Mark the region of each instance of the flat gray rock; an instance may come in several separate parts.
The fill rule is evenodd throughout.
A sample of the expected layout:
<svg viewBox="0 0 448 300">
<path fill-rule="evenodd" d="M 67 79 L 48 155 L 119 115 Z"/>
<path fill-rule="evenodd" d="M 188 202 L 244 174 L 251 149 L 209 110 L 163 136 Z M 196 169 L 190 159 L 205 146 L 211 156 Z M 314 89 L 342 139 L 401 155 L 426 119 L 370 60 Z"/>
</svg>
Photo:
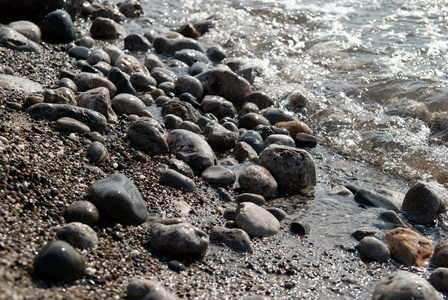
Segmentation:
<svg viewBox="0 0 448 300">
<path fill-rule="evenodd" d="M 253 203 L 249 202 L 244 202 L 239 204 L 235 213 L 235 219 L 237 226 L 247 232 L 250 236 L 255 237 L 262 237 L 275 235 L 280 229 L 280 224 L 278 220 L 270 213 L 264 209 Z"/>
<path fill-rule="evenodd" d="M 19 91 L 31 94 L 32 93 L 43 93 L 44 91 L 43 87 L 40 84 L 30 80 L 16 76 L 12 75 L 4 74 L 0 74 L 0 88 L 2 89 L 15 91 Z"/>
<path fill-rule="evenodd" d="M 229 228 L 216 226 L 211 230 L 210 235 L 210 241 L 217 243 L 223 243 L 231 249 L 238 252 L 242 252 L 253 253 L 254 249 L 252 243 L 248 234 L 244 230 L 236 228 Z"/>
<path fill-rule="evenodd" d="M 168 253 L 175 256 L 204 256 L 206 252 L 209 242 L 209 238 L 207 234 L 201 230 L 188 223 L 184 223 L 168 225 L 157 223 L 151 227 L 150 233 L 151 237 L 151 245 L 157 250 L 163 253 Z"/>
<path fill-rule="evenodd" d="M 362 239 L 359 244 L 359 250 L 361 254 L 370 259 L 373 260 L 381 262 L 387 262 L 387 261 L 390 257 L 390 251 L 386 244 L 383 242 L 374 237 L 369 236 Z"/>
<path fill-rule="evenodd" d="M 376 287 L 373 295 L 372 300 L 397 300 L 420 299 L 429 299 L 434 300 L 443 299 L 436 289 L 424 279 L 413 273 L 405 271 L 397 271 L 383 278 Z"/>
</svg>

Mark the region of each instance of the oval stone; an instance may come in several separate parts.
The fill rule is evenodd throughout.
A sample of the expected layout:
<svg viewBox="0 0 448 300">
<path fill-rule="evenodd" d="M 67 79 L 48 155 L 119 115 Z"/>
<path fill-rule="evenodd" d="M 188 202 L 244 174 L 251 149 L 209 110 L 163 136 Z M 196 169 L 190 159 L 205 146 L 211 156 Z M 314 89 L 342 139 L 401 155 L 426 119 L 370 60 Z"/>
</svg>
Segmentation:
<svg viewBox="0 0 448 300">
<path fill-rule="evenodd" d="M 266 168 L 256 165 L 251 165 L 244 170 L 239 176 L 238 181 L 242 189 L 248 192 L 252 193 L 261 194 L 263 197 L 268 198 L 272 196 L 276 193 L 277 189 L 277 183 L 273 176 L 269 172 Z"/>
<path fill-rule="evenodd" d="M 34 271 L 37 276 L 45 280 L 54 282 L 74 280 L 84 276 L 85 268 L 85 260 L 71 245 L 66 242 L 58 240 L 53 240 L 44 246 L 39 252 L 34 261 Z"/>
<path fill-rule="evenodd" d="M 127 137 L 136 145 L 152 152 L 159 154 L 165 153 L 169 150 L 166 136 L 165 132 L 159 123 L 155 119 L 147 117 L 142 117 L 137 120 L 131 123 L 129 127 Z"/>
<path fill-rule="evenodd" d="M 237 226 L 247 232 L 250 236 L 255 237 L 262 237 L 275 235 L 280 229 L 280 223 L 274 216 L 264 209 L 253 203 L 249 202 L 244 202 L 239 204 L 236 210 L 235 215 L 235 219 Z"/>
<path fill-rule="evenodd" d="M 147 209 L 146 204 L 143 200 L 138 190 L 132 182 L 124 175 L 117 173 L 96 182 L 90 186 L 88 192 L 89 200 L 99 209 L 100 213 L 105 215 L 113 220 L 122 224 L 127 224 L 136 225 L 144 223 L 147 218 Z"/>
</svg>

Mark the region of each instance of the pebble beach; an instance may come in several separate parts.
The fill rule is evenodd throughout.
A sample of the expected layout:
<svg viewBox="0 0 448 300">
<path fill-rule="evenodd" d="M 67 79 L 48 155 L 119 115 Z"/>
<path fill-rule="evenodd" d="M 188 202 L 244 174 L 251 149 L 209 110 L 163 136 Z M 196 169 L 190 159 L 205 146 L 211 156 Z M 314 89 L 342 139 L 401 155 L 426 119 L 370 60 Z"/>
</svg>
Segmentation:
<svg viewBox="0 0 448 300">
<path fill-rule="evenodd" d="M 157 20 L 147 19 L 139 1 L 126 1 L 117 5 L 107 1 L 68 1 L 56 11 L 43 11 L 43 18 L 20 24 L 4 23 L 0 28 L 0 299 L 331 299 L 406 299 L 409 295 L 423 299 L 443 299 L 448 288 L 448 248 L 445 225 L 448 198 L 445 186 L 421 181 L 410 182 L 384 173 L 369 164 L 322 147 L 313 132 L 313 126 L 293 112 L 278 107 L 272 96 L 256 90 L 253 84 L 258 70 L 243 68 L 237 57 L 229 57 L 219 41 L 212 45 L 202 43 L 201 38 L 220 19 L 206 18 L 196 24 L 178 24 L 175 30 L 155 26 Z M 131 21 L 146 25 L 145 34 L 130 33 L 121 25 Z M 306 108 L 307 99 L 303 96 L 290 101 L 297 107 Z M 384 189 L 371 189 L 373 180 L 384 182 Z M 0 3 L 14 11 L 11 1 Z M 372 178 L 361 178 L 366 169 Z"/>
</svg>

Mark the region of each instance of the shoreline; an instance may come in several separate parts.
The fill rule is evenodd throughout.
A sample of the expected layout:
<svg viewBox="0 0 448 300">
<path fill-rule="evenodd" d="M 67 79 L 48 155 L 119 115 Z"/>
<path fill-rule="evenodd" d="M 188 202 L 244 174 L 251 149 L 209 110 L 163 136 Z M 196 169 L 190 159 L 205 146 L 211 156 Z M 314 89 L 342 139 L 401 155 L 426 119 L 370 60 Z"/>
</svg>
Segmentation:
<svg viewBox="0 0 448 300">
<path fill-rule="evenodd" d="M 100 239 L 97 249 L 79 251 L 85 256 L 88 268 L 87 276 L 70 283 L 50 284 L 42 281 L 32 274 L 32 263 L 36 253 L 47 242 L 55 238 L 55 228 L 63 224 L 65 207 L 77 200 L 85 200 L 87 188 L 94 182 L 118 171 L 129 177 L 137 187 L 152 214 L 158 217 L 184 219 L 208 233 L 214 226 L 226 224 L 221 212 L 227 207 L 237 205 L 222 198 L 215 187 L 197 176 L 192 178 L 199 190 L 195 192 L 186 192 L 159 184 L 159 163 L 166 163 L 172 154 L 153 155 L 144 163 L 136 160 L 138 148 L 128 142 L 125 138 L 130 121 L 122 116 L 112 127 L 116 138 L 104 140 L 110 156 L 110 161 L 95 166 L 90 163 L 87 154 L 86 136 L 57 132 L 54 122 L 34 120 L 18 107 L 6 101 L 23 104 L 24 92 L 0 90 L 0 113 L 3 121 L 0 134 L 9 142 L 0 151 L 2 188 L 6 196 L 1 205 L 4 225 L 1 229 L 0 252 L 3 256 L 0 289 L 6 299 L 63 298 L 114 299 L 126 299 L 126 288 L 131 279 L 138 277 L 157 280 L 170 292 L 180 298 L 209 299 L 264 297 L 279 299 L 318 298 L 340 296 L 359 299 L 369 299 L 377 282 L 392 270 L 408 268 L 392 262 L 385 264 L 375 263 L 365 264 L 356 253 L 355 241 L 329 249 L 323 248 L 308 237 L 299 237 L 289 232 L 292 216 L 306 212 L 308 204 L 316 201 L 312 197 L 298 196 L 294 201 L 305 205 L 272 199 L 266 206 L 294 208 L 298 210 L 282 222 L 280 232 L 272 237 L 253 239 L 255 251 L 253 255 L 236 253 L 218 244 L 210 244 L 204 260 L 194 260 L 184 256 L 183 261 L 188 271 L 175 272 L 166 267 L 170 258 L 152 249 L 149 242 L 149 225 L 123 226 L 106 220 L 93 228 Z M 45 46 L 42 54 L 32 54 L 0 48 L 0 65 L 6 65 L 12 69 L 14 75 L 27 78 L 40 83 L 47 89 L 54 89 L 61 68 L 78 72 L 74 59 L 68 58 L 66 52 L 54 50 L 57 46 Z M 125 236 L 121 241 L 113 239 L 118 231 Z M 318 174 L 325 172 L 325 167 L 319 164 Z M 416 272 L 428 278 L 428 273 L 417 269 Z M 229 189 L 230 197 L 237 194 L 233 189 Z M 317 184 L 321 186 L 325 180 L 319 179 Z"/>
</svg>

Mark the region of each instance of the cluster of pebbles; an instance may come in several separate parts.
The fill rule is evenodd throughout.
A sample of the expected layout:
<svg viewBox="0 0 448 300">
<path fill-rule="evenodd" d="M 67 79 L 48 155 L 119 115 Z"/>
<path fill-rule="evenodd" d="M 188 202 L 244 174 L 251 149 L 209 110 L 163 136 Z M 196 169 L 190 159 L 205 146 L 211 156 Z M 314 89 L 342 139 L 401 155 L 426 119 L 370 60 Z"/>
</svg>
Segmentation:
<svg viewBox="0 0 448 300">
<path fill-rule="evenodd" d="M 284 223 L 288 216 L 284 210 L 267 205 L 267 200 L 282 195 L 307 194 L 316 183 L 316 168 L 314 160 L 307 150 L 317 144 L 310 127 L 291 113 L 275 107 L 275 101 L 265 93 L 253 90 L 252 82 L 256 72 L 227 57 L 225 50 L 217 45 L 206 48 L 197 40 L 214 24 L 209 19 L 197 24 L 185 24 L 175 31 L 148 25 L 143 34 L 129 33 L 119 24 L 129 18 L 141 18 L 144 14 L 139 2 L 127 0 L 118 6 L 109 1 L 99 2 L 67 1 L 72 5 L 49 13 L 38 26 L 28 21 L 19 21 L 0 28 L 0 98 L 2 123 L 0 129 L 0 189 L 3 195 L 0 249 L 5 255 L 2 261 L 5 271 L 0 271 L 0 290 L 11 299 L 35 297 L 64 298 L 64 292 L 70 297 L 148 299 L 246 297 L 250 295 L 305 298 L 316 296 L 314 289 L 300 293 L 291 277 L 303 277 L 298 267 L 286 268 L 277 251 L 285 235 L 305 238 L 311 227 L 297 219 Z M 386 262 L 392 257 L 407 266 L 427 267 L 431 263 L 439 267 L 431 274 L 431 282 L 441 291 L 448 291 L 448 241 L 442 240 L 435 246 L 399 215 L 403 215 L 414 224 L 432 224 L 446 211 L 447 191 L 420 181 L 411 188 L 400 205 L 379 194 L 350 185 L 336 187 L 333 194 L 353 196 L 360 205 L 385 208 L 382 216 L 393 227 L 381 241 L 370 230 L 360 230 L 353 234 L 359 241 L 359 253 L 371 261 Z M 410 272 L 398 271 L 381 281 L 373 294 L 375 299 L 400 299 L 404 290 L 412 297 L 441 298 L 435 288 L 425 280 Z M 219 264 L 232 265 L 232 260 L 246 255 L 276 265 L 265 268 L 280 276 L 272 289 L 266 289 L 267 277 L 257 284 L 248 282 L 249 275 L 237 275 L 228 269 L 221 270 Z M 76 39 L 77 33 L 77 14 L 81 14 L 90 34 Z M 190 284 L 169 285 L 173 275 L 184 272 Z M 348 268 L 362 269 L 362 264 L 354 260 L 345 262 Z M 252 285 L 258 285 L 255 293 L 250 293 Z M 301 271 L 312 269 L 313 265 L 306 265 Z M 338 259 L 328 256 L 334 265 Z M 297 256 L 285 260 L 290 264 Z"/>
</svg>

